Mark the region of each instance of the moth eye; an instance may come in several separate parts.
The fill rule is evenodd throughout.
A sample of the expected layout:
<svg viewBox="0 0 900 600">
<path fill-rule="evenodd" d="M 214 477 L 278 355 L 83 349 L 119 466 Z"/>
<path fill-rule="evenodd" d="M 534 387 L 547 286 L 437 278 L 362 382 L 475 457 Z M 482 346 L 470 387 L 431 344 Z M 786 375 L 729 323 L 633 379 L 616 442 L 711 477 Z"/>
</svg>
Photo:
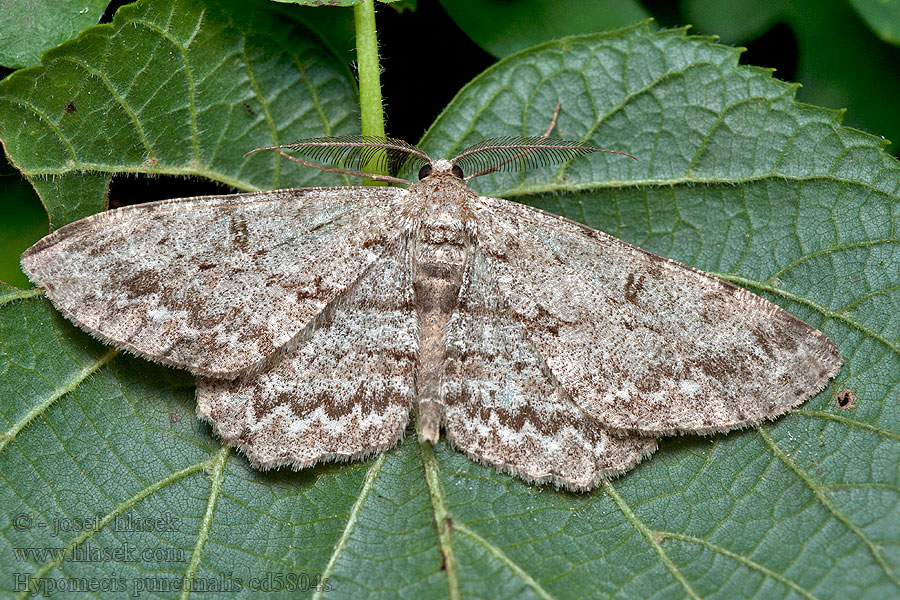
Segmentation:
<svg viewBox="0 0 900 600">
<path fill-rule="evenodd" d="M 451 171 L 453 175 L 461 179 L 465 178 L 464 177 L 464 174 L 462 170 L 459 166 L 455 165 L 454 164 Z"/>
<path fill-rule="evenodd" d="M 430 164 L 426 164 L 421 167 L 418 173 L 419 180 L 423 179 L 429 176 L 432 172 L 432 168 Z"/>
</svg>

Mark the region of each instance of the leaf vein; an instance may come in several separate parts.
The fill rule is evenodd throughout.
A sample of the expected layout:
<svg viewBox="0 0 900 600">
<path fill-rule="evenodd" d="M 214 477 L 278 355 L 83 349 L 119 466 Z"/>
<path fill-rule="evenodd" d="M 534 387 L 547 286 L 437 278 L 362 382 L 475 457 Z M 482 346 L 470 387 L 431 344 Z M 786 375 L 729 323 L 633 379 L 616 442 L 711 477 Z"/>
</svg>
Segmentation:
<svg viewBox="0 0 900 600">
<path fill-rule="evenodd" d="M 115 88 L 109 78 L 101 71 L 93 68 L 88 64 L 71 56 L 68 56 L 61 59 L 82 67 L 89 73 L 102 81 L 104 85 L 109 92 L 113 99 L 122 109 L 132 122 L 137 134 L 137 138 L 142 144 L 147 152 L 148 158 L 155 159 L 149 140 L 143 127 L 137 115 L 125 101 L 125 99 Z"/>
<path fill-rule="evenodd" d="M 878 427 L 874 425 L 839 415 L 817 410 L 803 409 L 802 408 L 791 411 L 795 414 L 821 418 L 838 422 L 867 430 L 896 441 L 900 441 L 900 434 L 895 433 L 883 428 Z"/>
<path fill-rule="evenodd" d="M 642 87 L 625 94 L 619 102 L 608 110 L 590 126 L 580 140 L 583 143 L 587 143 L 607 120 L 624 109 L 631 101 L 652 91 L 667 80 L 682 76 L 690 69 L 702 66 L 719 66 L 709 62 L 692 62 L 679 69 L 668 71 L 663 75 L 655 78 Z M 575 158 L 573 157 L 561 163 L 559 168 L 551 179 L 556 180 L 563 177 L 566 170 Z M 658 134 L 653 141 L 653 155 L 657 154 L 656 150 L 660 140 Z M 623 71 L 628 72 L 627 60 L 630 53 L 626 53 Z M 627 79 L 623 81 L 623 88 L 628 89 Z"/>
<path fill-rule="evenodd" d="M 614 487 L 610 481 L 604 479 L 603 486 L 628 521 L 641 533 L 658 555 L 670 573 L 683 588 L 687 596 L 695 600 L 700 600 L 700 596 L 696 592 L 680 570 L 656 538 L 658 534 L 652 530 L 641 520 L 636 515 Z"/>
<path fill-rule="evenodd" d="M 873 489 L 882 490 L 900 493 L 900 486 L 892 484 L 879 482 L 853 482 L 851 483 L 838 483 L 825 485 L 823 489 L 832 490 L 840 490 L 847 489 L 851 490 L 862 489 Z"/>
<path fill-rule="evenodd" d="M 763 426 L 757 430 L 761 437 L 771 449 L 774 455 L 791 470 L 807 485 L 821 505 L 836 519 L 857 536 L 867 547 L 875 560 L 895 586 L 900 587 L 900 580 L 886 561 L 877 545 L 869 538 L 861 528 L 835 506 L 828 497 L 825 488 L 819 484 L 782 449 L 775 442 Z"/>
<path fill-rule="evenodd" d="M 264 92 L 251 66 L 251 61 L 247 54 L 246 47 L 242 44 L 241 53 L 245 67 L 245 71 L 255 95 L 259 101 L 264 115 L 267 126 L 271 135 L 271 145 L 276 146 L 280 144 L 280 139 L 278 130 L 273 118 L 270 104 L 266 100 Z M 282 162 L 280 154 L 273 152 L 274 170 L 273 183 L 275 188 L 280 188 L 280 170 Z"/>
<path fill-rule="evenodd" d="M 382 451 L 367 473 L 363 485 L 348 515 L 345 527 L 325 567 L 321 573 L 321 582 L 312 596 L 312 600 L 319 600 L 325 591 L 326 583 L 333 573 L 338 559 L 345 550 L 351 534 L 358 522 L 359 515 L 363 505 L 374 485 L 375 481 L 385 462 L 387 453 Z"/>
<path fill-rule="evenodd" d="M 213 462 L 214 458 L 205 460 L 187 467 L 168 476 L 145 488 L 122 503 L 98 520 L 96 528 L 86 528 L 68 543 L 62 552 L 53 560 L 46 563 L 34 571 L 29 580 L 29 587 L 18 596 L 23 599 L 29 597 L 35 589 L 35 584 L 46 574 L 63 562 L 72 552 L 78 546 L 86 541 L 116 518 L 145 498 L 157 491 L 189 475 L 205 468 Z"/>
<path fill-rule="evenodd" d="M 135 21 L 135 25 L 141 25 L 154 32 L 171 43 L 172 45 L 176 47 L 181 55 L 187 82 L 187 86 L 189 105 L 190 125 L 192 144 L 192 148 L 194 159 L 198 166 L 201 164 L 201 157 L 198 127 L 197 100 L 196 96 L 197 92 L 193 74 L 188 57 L 187 48 L 171 35 L 167 30 L 161 29 L 154 24 L 146 21 Z M 197 27 L 199 28 L 203 18 L 198 19 Z M 191 38 L 196 34 L 196 30 Z"/>
<path fill-rule="evenodd" d="M 884 239 L 874 239 L 837 245 L 812 252 L 805 252 L 794 261 L 784 266 L 769 277 L 770 281 L 778 278 L 792 269 L 808 261 L 821 256 L 831 254 L 840 250 L 849 250 L 859 248 L 864 248 L 886 244 L 900 244 L 900 239 L 888 238 Z M 865 297 L 871 296 L 871 293 Z"/>
<path fill-rule="evenodd" d="M 206 543 L 208 539 L 217 502 L 224 478 L 224 471 L 227 459 L 231 452 L 231 447 L 223 446 L 209 462 L 211 479 L 210 493 L 206 510 L 199 529 L 196 543 L 186 570 L 180 600 L 186 600 L 190 596 L 193 581 Z"/>
<path fill-rule="evenodd" d="M 756 183 L 765 183 L 771 180 L 775 180 L 798 183 L 821 182 L 839 183 L 844 185 L 858 187 L 873 193 L 890 196 L 890 192 L 863 181 L 849 179 L 829 174 L 795 175 L 773 172 L 740 177 L 718 177 L 684 176 L 669 178 L 591 181 L 577 182 L 565 182 L 565 187 L 558 181 L 552 180 L 547 182 L 489 191 L 491 195 L 508 199 L 524 196 L 545 194 L 570 193 L 605 189 L 616 190 L 624 189 L 657 188 L 683 186 L 718 185 L 733 186 Z"/>
<path fill-rule="evenodd" d="M 885 345 L 894 353 L 900 355 L 900 343 L 890 340 L 883 335 L 865 326 L 840 312 L 828 309 L 820 304 L 797 295 L 783 289 L 777 288 L 771 285 L 732 274 L 714 273 L 708 273 L 723 280 L 738 284 L 744 287 L 749 287 L 775 294 L 792 301 L 806 306 L 828 317 L 845 323 Z"/>
<path fill-rule="evenodd" d="M 116 349 L 112 348 L 99 358 L 81 369 L 62 385 L 57 387 L 54 391 L 43 400 L 34 406 L 8 430 L 0 436 L 0 452 L 4 449 L 23 429 L 57 400 L 72 391 L 88 377 L 108 363 L 120 352 Z"/>
<path fill-rule="evenodd" d="M 425 478 L 432 504 L 433 514 L 438 535 L 438 542 L 443 559 L 443 569 L 447 576 L 448 588 L 448 597 L 452 600 L 461 600 L 461 594 L 460 585 L 452 542 L 451 521 L 446 505 L 438 474 L 438 467 L 431 444 L 420 439 L 419 444 L 425 474 Z"/>
<path fill-rule="evenodd" d="M 4 97 L 0 99 L 10 104 L 20 106 L 33 114 L 46 124 L 52 130 L 69 154 L 73 164 L 77 164 L 77 155 L 74 149 L 69 143 L 56 124 L 45 114 L 32 105 L 24 101 L 16 100 L 8 97 Z M 26 124 L 27 123 L 23 123 L 23 129 Z"/>
<path fill-rule="evenodd" d="M 817 597 L 792 580 L 779 573 L 772 570 L 742 555 L 704 539 L 680 533 L 660 531 L 658 534 L 663 537 L 690 543 L 696 544 L 736 561 L 751 569 L 758 571 L 764 575 L 781 583 L 795 591 L 810 600 L 817 600 Z"/>
<path fill-rule="evenodd" d="M 36 288 L 25 289 L 21 290 L 15 289 L 7 293 L 0 295 L 0 306 L 18 300 L 27 299 L 40 296 L 44 294 L 44 290 L 41 288 L 34 287 Z"/>
<path fill-rule="evenodd" d="M 554 597 L 546 590 L 530 575 L 521 567 L 508 556 L 498 547 L 479 535 L 464 524 L 458 521 L 454 521 L 453 528 L 483 547 L 502 563 L 506 567 L 511 571 L 529 587 L 540 597 L 546 600 L 553 600 Z"/>
</svg>

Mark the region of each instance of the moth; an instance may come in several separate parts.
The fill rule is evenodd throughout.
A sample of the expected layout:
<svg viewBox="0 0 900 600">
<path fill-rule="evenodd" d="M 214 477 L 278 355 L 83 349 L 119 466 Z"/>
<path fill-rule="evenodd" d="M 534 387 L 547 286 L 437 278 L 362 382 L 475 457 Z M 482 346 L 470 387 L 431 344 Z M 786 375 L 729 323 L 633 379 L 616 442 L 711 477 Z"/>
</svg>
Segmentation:
<svg viewBox="0 0 900 600">
<path fill-rule="evenodd" d="M 22 254 L 22 268 L 64 316 L 103 342 L 196 375 L 197 411 L 226 443 L 242 450 L 255 468 L 304 468 L 326 460 L 358 459 L 395 446 L 413 417 L 420 439 L 436 444 L 442 431 L 450 445 L 476 460 L 531 481 L 583 491 L 628 470 L 656 449 L 658 437 L 676 434 L 708 434 L 753 426 L 788 412 L 824 387 L 842 365 L 839 351 L 825 335 L 779 307 L 743 289 L 570 220 L 506 200 L 478 195 L 466 185 L 472 178 L 496 171 L 552 164 L 602 150 L 545 136 L 489 139 L 474 145 L 450 160 L 434 160 L 418 147 L 395 139 L 355 136 L 311 139 L 272 149 L 295 161 L 336 172 L 367 176 L 410 187 L 323 187 L 177 199 L 110 210 L 59 228 Z M 350 169 L 375 162 L 396 173 L 421 166 L 415 184 L 391 175 L 372 176 Z M 291 155 L 290 151 L 345 168 L 322 167 Z"/>
</svg>

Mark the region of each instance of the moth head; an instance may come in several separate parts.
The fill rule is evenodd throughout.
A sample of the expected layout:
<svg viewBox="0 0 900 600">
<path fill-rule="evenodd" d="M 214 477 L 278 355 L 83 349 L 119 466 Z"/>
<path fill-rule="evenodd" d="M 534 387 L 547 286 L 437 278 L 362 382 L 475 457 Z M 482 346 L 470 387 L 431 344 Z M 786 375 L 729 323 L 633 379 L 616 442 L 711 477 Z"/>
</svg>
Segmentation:
<svg viewBox="0 0 900 600">
<path fill-rule="evenodd" d="M 450 176 L 464 181 L 464 174 L 462 168 L 456 165 L 451 161 L 443 159 L 433 161 L 422 166 L 418 173 L 418 179 L 421 180 L 431 177 L 439 177 Z"/>
<path fill-rule="evenodd" d="M 623 152 L 595 148 L 576 141 L 549 139 L 549 130 L 545 135 L 537 137 L 506 137 L 486 139 L 469 147 L 452 159 L 433 160 L 420 148 L 398 139 L 368 136 L 346 136 L 303 139 L 292 144 L 255 149 L 244 156 L 263 150 L 273 150 L 284 157 L 307 166 L 330 172 L 353 175 L 391 183 L 411 184 L 408 180 L 397 177 L 401 172 L 415 172 L 415 166 L 422 165 L 418 172 L 418 180 L 448 177 L 463 183 L 477 177 L 498 171 L 524 171 L 538 167 L 561 163 L 586 154 L 597 152 L 620 154 L 638 160 L 633 156 Z M 339 169 L 309 162 L 286 153 L 295 152 L 320 162 L 340 165 Z M 371 174 L 361 170 L 377 170 L 387 174 Z"/>
</svg>

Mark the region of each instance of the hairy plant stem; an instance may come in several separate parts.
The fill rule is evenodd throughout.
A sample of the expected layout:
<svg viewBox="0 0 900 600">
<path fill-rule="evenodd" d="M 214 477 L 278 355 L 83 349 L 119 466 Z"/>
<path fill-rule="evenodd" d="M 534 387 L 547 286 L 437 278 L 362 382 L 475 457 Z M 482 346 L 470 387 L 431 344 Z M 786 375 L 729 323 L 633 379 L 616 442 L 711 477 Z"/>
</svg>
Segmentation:
<svg viewBox="0 0 900 600">
<path fill-rule="evenodd" d="M 354 7 L 354 14 L 356 30 L 357 60 L 361 117 L 361 135 L 379 136 L 383 137 L 385 132 L 382 97 L 380 83 L 380 72 L 375 19 L 374 0 L 365 0 Z M 363 165 L 363 172 L 387 175 L 377 165 L 374 159 Z M 383 185 L 385 183 L 366 179 L 363 185 Z"/>
</svg>

